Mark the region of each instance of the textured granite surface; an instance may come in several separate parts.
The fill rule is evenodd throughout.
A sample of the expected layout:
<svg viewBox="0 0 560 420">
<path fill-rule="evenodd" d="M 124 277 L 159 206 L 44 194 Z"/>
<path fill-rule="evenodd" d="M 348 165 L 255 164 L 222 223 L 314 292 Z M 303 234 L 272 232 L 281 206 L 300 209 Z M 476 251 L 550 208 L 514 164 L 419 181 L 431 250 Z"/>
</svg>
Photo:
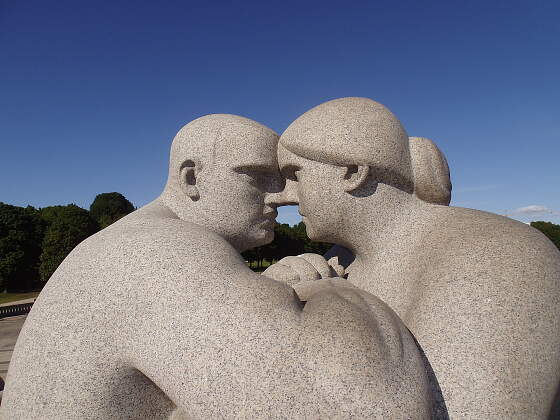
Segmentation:
<svg viewBox="0 0 560 420">
<path fill-rule="evenodd" d="M 452 184 L 451 186 L 449 168 L 445 156 L 431 140 L 419 137 L 409 137 L 409 144 L 411 155 L 411 162 L 414 178 L 414 194 L 420 199 L 429 203 L 443 205 L 450 205 Z"/>
<path fill-rule="evenodd" d="M 212 115 L 195 120 L 182 129 L 173 142 L 168 183 L 159 198 L 77 245 L 56 271 L 34 304 L 17 342 L 11 362 L 0 416 L 5 419 L 106 419 L 309 418 L 403 418 L 426 419 L 432 417 L 430 385 L 420 353 L 405 325 L 384 302 L 363 290 L 337 285 L 316 292 L 303 304 L 289 285 L 249 271 L 238 251 L 271 241 L 277 197 L 284 184 L 277 169 L 275 132 L 251 120 L 229 115 Z M 309 262 L 317 265 L 317 258 L 307 256 Z"/>
<path fill-rule="evenodd" d="M 293 122 L 283 133 L 281 145 L 299 156 L 316 161 L 339 165 L 367 165 L 376 169 L 378 177 L 383 177 L 386 182 L 397 185 L 403 189 L 412 191 L 412 179 L 411 160 L 407 134 L 398 119 L 385 107 L 379 103 L 361 98 L 343 98 L 333 100 L 311 109 Z"/>
<path fill-rule="evenodd" d="M 560 379 L 560 253 L 544 235 L 529 226 L 504 217 L 475 210 L 445 206 L 449 201 L 451 187 L 447 162 L 432 141 L 408 136 L 394 115 L 381 105 L 365 98 L 342 98 L 317 106 L 294 121 L 281 136 L 278 151 L 281 171 L 287 179 L 285 190 L 275 196 L 278 204 L 298 204 L 310 239 L 334 243 L 348 249 L 355 258 L 342 254 L 339 261 L 353 261 L 346 270 L 350 282 L 380 299 L 399 315 L 419 343 L 431 365 L 452 419 L 547 419 Z"/>
</svg>

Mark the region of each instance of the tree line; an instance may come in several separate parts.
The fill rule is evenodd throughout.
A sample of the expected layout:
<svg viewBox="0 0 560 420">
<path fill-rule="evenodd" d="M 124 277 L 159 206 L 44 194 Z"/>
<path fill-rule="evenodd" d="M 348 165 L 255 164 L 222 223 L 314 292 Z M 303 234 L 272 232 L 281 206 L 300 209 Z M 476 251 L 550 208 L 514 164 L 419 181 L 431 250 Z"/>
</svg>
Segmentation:
<svg viewBox="0 0 560 420">
<path fill-rule="evenodd" d="M 322 243 L 311 241 L 307 235 L 304 223 L 300 222 L 299 224 L 292 226 L 285 224 L 276 224 L 274 230 L 274 239 L 270 244 L 248 250 L 242 253 L 243 257 L 252 265 L 255 264 L 257 268 L 263 267 L 263 261 L 274 262 L 286 256 L 297 255 L 304 253 L 310 253 L 323 254 L 332 247 L 332 244 Z"/>
<path fill-rule="evenodd" d="M 552 241 L 557 248 L 560 249 L 560 225 L 554 224 L 550 222 L 539 221 L 535 221 L 530 223 L 531 226 L 539 230 Z"/>
<path fill-rule="evenodd" d="M 114 192 L 100 194 L 96 196 L 88 211 L 74 204 L 53 206 L 37 209 L 31 206 L 19 207 L 0 202 L 0 292 L 20 292 L 40 289 L 47 281 L 73 248 L 88 237 L 133 211 L 135 207 L 121 193 Z"/>
</svg>

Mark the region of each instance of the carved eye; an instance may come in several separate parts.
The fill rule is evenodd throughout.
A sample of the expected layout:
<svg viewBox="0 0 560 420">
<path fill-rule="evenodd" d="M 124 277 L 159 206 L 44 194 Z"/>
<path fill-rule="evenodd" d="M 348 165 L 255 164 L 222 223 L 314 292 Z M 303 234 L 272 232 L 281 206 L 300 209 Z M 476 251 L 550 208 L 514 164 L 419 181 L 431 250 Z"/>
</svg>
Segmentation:
<svg viewBox="0 0 560 420">
<path fill-rule="evenodd" d="M 261 189 L 265 189 L 265 187 L 274 181 L 274 175 L 267 171 L 258 168 L 244 167 L 234 169 L 236 173 L 240 174 L 247 183 L 257 188 Z"/>
</svg>

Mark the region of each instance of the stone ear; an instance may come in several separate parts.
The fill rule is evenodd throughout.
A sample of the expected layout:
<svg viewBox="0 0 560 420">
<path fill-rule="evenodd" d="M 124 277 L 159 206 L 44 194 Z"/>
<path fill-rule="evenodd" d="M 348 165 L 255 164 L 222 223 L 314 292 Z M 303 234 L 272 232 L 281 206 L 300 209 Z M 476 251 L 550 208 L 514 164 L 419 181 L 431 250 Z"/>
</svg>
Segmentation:
<svg viewBox="0 0 560 420">
<path fill-rule="evenodd" d="M 366 165 L 350 165 L 346 167 L 346 172 L 344 176 L 344 191 L 351 192 L 357 189 L 363 185 L 366 180 L 369 173 L 369 167 Z"/>
<path fill-rule="evenodd" d="M 179 179 L 179 183 L 182 191 L 186 195 L 193 201 L 197 201 L 200 197 L 199 191 L 196 185 L 197 181 L 197 177 L 200 170 L 200 165 L 191 160 L 186 160 L 181 166 L 180 170 Z"/>
<path fill-rule="evenodd" d="M 445 205 L 449 205 L 451 198 L 451 192 L 452 188 L 449 169 L 445 156 L 431 140 L 419 137 L 409 137 L 409 143 L 414 182 L 414 194 L 423 201 L 434 204 Z"/>
</svg>

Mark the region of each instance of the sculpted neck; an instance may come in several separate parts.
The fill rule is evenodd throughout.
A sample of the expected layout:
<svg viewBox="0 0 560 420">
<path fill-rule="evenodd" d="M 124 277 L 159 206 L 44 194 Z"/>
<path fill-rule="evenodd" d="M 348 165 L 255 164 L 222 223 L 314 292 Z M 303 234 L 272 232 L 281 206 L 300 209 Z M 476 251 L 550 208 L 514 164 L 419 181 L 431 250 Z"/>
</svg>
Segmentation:
<svg viewBox="0 0 560 420">
<path fill-rule="evenodd" d="M 210 207 L 198 204 L 191 201 L 189 197 L 182 193 L 177 193 L 174 189 L 166 187 L 165 189 L 157 200 L 160 204 L 166 207 L 177 218 L 187 223 L 199 226 L 221 237 L 240 253 L 259 244 L 255 245 L 246 239 L 243 231 L 235 232 L 235 226 L 231 225 L 224 227 L 219 214 L 215 214 Z"/>
<path fill-rule="evenodd" d="M 200 224 L 196 223 L 197 215 L 194 210 L 188 203 L 188 197 L 167 185 L 157 201 L 166 207 L 175 214 L 177 218 L 182 220 L 186 222 Z M 177 197 L 182 197 L 182 202 L 179 204 Z"/>
<path fill-rule="evenodd" d="M 378 190 L 381 194 L 376 198 L 372 196 L 355 207 L 355 212 L 351 217 L 353 224 L 347 230 L 343 242 L 337 242 L 351 250 L 355 257 L 354 262 L 347 268 L 348 278 L 354 285 L 380 298 L 386 303 L 405 321 L 415 298 L 414 292 L 416 285 L 417 276 L 414 271 L 417 266 L 416 260 L 421 254 L 422 238 L 433 222 L 433 215 L 430 215 L 430 206 L 409 193 Z"/>
<path fill-rule="evenodd" d="M 349 223 L 345 223 L 339 243 L 352 251 L 356 257 L 355 265 L 362 265 L 377 259 L 383 254 L 392 255 L 400 249 L 409 246 L 417 235 L 419 227 L 424 225 L 426 204 L 410 194 L 384 184 L 380 184 L 376 192 L 369 197 L 355 198 L 349 217 Z"/>
</svg>

